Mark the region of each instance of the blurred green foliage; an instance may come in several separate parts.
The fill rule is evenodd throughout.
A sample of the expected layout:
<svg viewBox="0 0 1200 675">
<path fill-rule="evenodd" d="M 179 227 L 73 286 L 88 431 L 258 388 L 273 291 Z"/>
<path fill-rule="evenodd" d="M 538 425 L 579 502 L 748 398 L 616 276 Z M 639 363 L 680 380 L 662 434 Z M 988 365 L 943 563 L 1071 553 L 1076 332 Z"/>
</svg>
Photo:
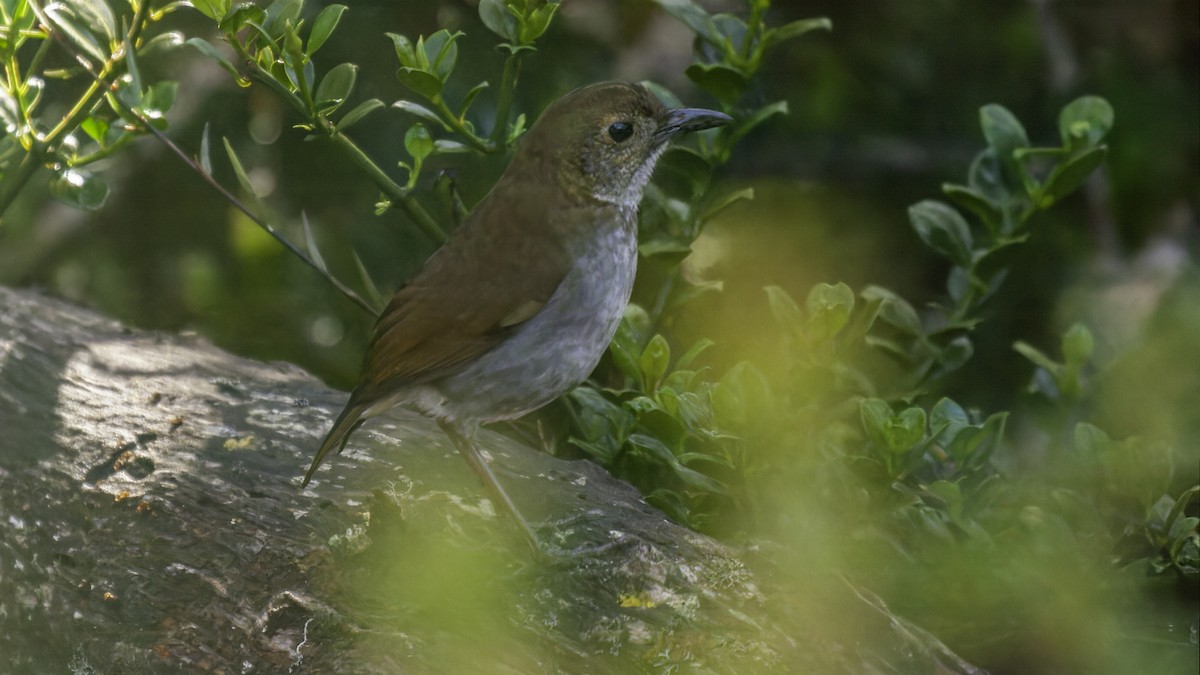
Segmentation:
<svg viewBox="0 0 1200 675">
<path fill-rule="evenodd" d="M 752 550 L 781 595 L 805 587 L 807 570 L 832 568 L 879 592 L 897 612 L 930 629 L 969 659 L 996 672 L 1194 672 L 1200 638 L 1200 374 L 1200 275 L 1195 271 L 1200 101 L 1197 4 L 1183 2 L 978 4 L 948 2 L 720 3 L 718 12 L 686 0 L 557 3 L 534 0 L 233 4 L 227 0 L 166 4 L 1 0 L 0 283 L 46 285 L 141 326 L 196 329 L 237 352 L 298 362 L 342 386 L 353 380 L 370 319 L 321 277 L 348 279 L 367 309 L 414 271 L 501 171 L 505 155 L 543 104 L 572 87 L 603 78 L 645 79 L 668 102 L 713 100 L 737 122 L 667 152 L 642 207 L 641 269 L 635 301 L 595 378 L 522 428 L 557 452 L 589 457 L 629 480 L 670 516 Z M 168 123 L 171 137 L 196 158 L 191 169 L 139 138 Z M 208 191 L 198 173 L 238 190 L 244 212 Z M 315 274 L 264 232 L 265 225 L 295 246 Z M 830 22 L 838 27 L 834 37 L 806 35 Z M 50 196 L 93 214 L 61 209 Z"/>
</svg>

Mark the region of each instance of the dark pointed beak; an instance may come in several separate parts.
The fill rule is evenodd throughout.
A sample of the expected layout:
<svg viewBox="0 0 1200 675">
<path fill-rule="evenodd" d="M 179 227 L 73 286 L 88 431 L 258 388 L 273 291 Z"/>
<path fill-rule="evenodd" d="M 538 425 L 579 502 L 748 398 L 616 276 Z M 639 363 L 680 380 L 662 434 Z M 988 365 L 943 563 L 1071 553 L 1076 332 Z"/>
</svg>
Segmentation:
<svg viewBox="0 0 1200 675">
<path fill-rule="evenodd" d="M 668 111 L 667 115 L 662 119 L 654 135 L 664 142 L 682 134 L 720 126 L 732 122 L 732 118 L 724 113 L 705 109 L 691 108 L 677 108 Z"/>
</svg>

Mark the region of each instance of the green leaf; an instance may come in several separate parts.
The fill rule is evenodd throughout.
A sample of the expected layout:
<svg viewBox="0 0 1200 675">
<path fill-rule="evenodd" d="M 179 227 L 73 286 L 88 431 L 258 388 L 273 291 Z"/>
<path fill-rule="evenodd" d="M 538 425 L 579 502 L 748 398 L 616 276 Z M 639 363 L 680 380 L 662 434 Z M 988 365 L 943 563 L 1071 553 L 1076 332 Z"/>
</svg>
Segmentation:
<svg viewBox="0 0 1200 675">
<path fill-rule="evenodd" d="M 727 490 L 724 485 L 708 476 L 683 465 L 673 451 L 662 441 L 646 434 L 631 434 L 628 439 L 629 444 L 642 450 L 650 457 L 656 460 L 663 465 L 669 467 L 687 486 L 705 492 L 720 494 L 725 494 Z"/>
<path fill-rule="evenodd" d="M 1080 323 L 1074 323 L 1062 337 L 1062 350 L 1066 364 L 1070 366 L 1079 366 L 1085 364 L 1091 359 L 1094 348 L 1094 340 L 1092 334 L 1087 327 Z"/>
<path fill-rule="evenodd" d="M 336 28 L 343 14 L 348 9 L 346 5 L 333 4 L 325 7 L 318 15 L 314 21 L 306 47 L 306 54 L 311 57 L 327 40 Z"/>
<path fill-rule="evenodd" d="M 51 194 L 58 200 L 80 209 L 94 211 L 102 207 L 108 195 L 108 187 L 102 180 L 88 173 L 72 169 L 66 169 L 58 172 L 50 182 Z"/>
<path fill-rule="evenodd" d="M 199 151 L 197 159 L 205 176 L 212 176 L 212 167 L 210 145 L 210 124 L 206 122 L 202 132 Z"/>
<path fill-rule="evenodd" d="M 948 447 L 961 430 L 970 426 L 970 417 L 962 407 L 951 399 L 942 397 L 931 410 L 929 424 L 932 429 L 942 429 L 937 435 L 937 442 L 943 446 Z"/>
<path fill-rule="evenodd" d="M 138 52 L 138 56 L 142 57 L 172 50 L 185 44 L 185 38 L 182 32 L 176 31 L 169 31 L 157 35 L 148 40 Z"/>
<path fill-rule="evenodd" d="M 144 92 L 142 104 L 143 108 L 143 114 L 156 124 L 156 128 L 165 128 L 165 114 L 175 102 L 178 92 L 179 82 L 165 80 L 157 82 Z M 157 126 L 158 121 L 162 122 L 162 127 Z"/>
<path fill-rule="evenodd" d="M 1000 213 L 998 204 L 982 192 L 972 187 L 947 183 L 942 185 L 942 192 L 961 207 L 970 211 L 980 218 L 992 233 L 998 231 L 998 221 Z"/>
<path fill-rule="evenodd" d="M 261 7 L 247 1 L 236 5 L 220 19 L 218 26 L 221 32 L 228 36 L 234 35 L 249 25 L 261 26 L 266 21 L 266 11 Z"/>
<path fill-rule="evenodd" d="M 888 324 L 898 329 L 904 334 L 915 337 L 923 336 L 924 332 L 919 316 L 913 307 L 904 299 L 888 289 L 872 285 L 865 288 L 861 293 L 864 300 L 880 302 L 879 318 Z"/>
<path fill-rule="evenodd" d="M 85 23 L 89 30 L 94 34 L 103 37 L 107 45 L 118 41 L 118 26 L 113 13 L 108 4 L 103 0 L 61 0 L 63 4 L 69 6 L 75 16 Z"/>
<path fill-rule="evenodd" d="M 653 0 L 658 5 L 667 13 L 686 24 L 694 33 L 716 46 L 721 47 L 721 34 L 714 23 L 710 15 L 690 0 Z"/>
<path fill-rule="evenodd" d="M 223 138 L 224 147 L 239 184 L 245 193 L 257 199 L 258 196 L 239 158 L 227 138 Z"/>
<path fill-rule="evenodd" d="M 708 184 L 712 173 L 712 165 L 696 152 L 686 146 L 676 145 L 667 150 L 660 161 L 655 180 L 657 185 L 672 194 L 679 195 L 690 202 L 700 197 Z"/>
<path fill-rule="evenodd" d="M 762 372 L 752 364 L 745 360 L 736 364 L 713 386 L 710 395 L 714 417 L 722 428 L 733 429 L 746 429 L 751 421 L 770 414 L 772 400 L 771 387 Z"/>
<path fill-rule="evenodd" d="M 795 21 L 767 31 L 763 40 L 762 51 L 765 52 L 788 41 L 814 30 L 832 30 L 832 22 L 826 17 L 815 18 Z"/>
<path fill-rule="evenodd" d="M 415 68 L 403 67 L 397 71 L 397 77 L 402 84 L 420 95 L 430 99 L 439 94 L 444 84 L 436 76 L 426 71 Z"/>
<path fill-rule="evenodd" d="M 731 138 L 731 142 L 736 142 L 758 126 L 774 115 L 786 115 L 789 111 L 787 100 L 780 100 L 757 109 L 750 117 L 743 121 L 736 123 Z"/>
<path fill-rule="evenodd" d="M 1025 130 L 1019 121 L 1012 113 L 1002 106 L 997 104 L 987 104 L 980 109 L 980 120 L 982 131 L 989 145 L 1001 159 L 1007 162 L 1014 161 L 1014 151 L 1020 148 L 1025 148 L 1029 146 L 1028 138 Z"/>
<path fill-rule="evenodd" d="M 702 353 L 711 347 L 715 345 L 715 342 L 707 338 L 701 338 L 678 359 L 675 367 L 677 371 L 685 369 Z"/>
<path fill-rule="evenodd" d="M 972 266 L 972 237 L 967 223 L 956 210 L 942 202 L 934 200 L 924 200 L 908 208 L 910 221 L 918 235 L 927 245 L 946 256 L 961 267 L 968 268 Z"/>
<path fill-rule="evenodd" d="M 370 304 L 375 309 L 375 313 L 379 314 L 385 306 L 385 301 L 378 287 L 367 270 L 363 262 L 357 253 L 352 251 L 351 256 L 354 262 L 365 293 Z"/>
<path fill-rule="evenodd" d="M 973 355 L 973 344 L 967 335 L 959 335 L 937 353 L 939 367 L 933 377 L 940 377 L 960 369 Z"/>
<path fill-rule="evenodd" d="M 395 54 L 399 63 L 402 67 L 413 68 L 419 68 L 419 62 L 416 55 L 416 49 L 410 40 L 405 36 L 400 34 L 388 32 L 384 34 L 392 40 Z"/>
<path fill-rule="evenodd" d="M 747 81 L 741 73 L 727 66 L 720 64 L 693 63 L 686 69 L 685 74 L 702 89 L 724 103 L 731 104 L 737 100 L 745 90 L 747 86 Z"/>
<path fill-rule="evenodd" d="M 993 149 L 988 148 L 978 154 L 974 159 L 968 170 L 968 183 L 971 189 L 977 191 L 996 204 L 1003 205 L 1011 201 L 1014 188 L 1018 188 L 1020 196 L 1024 194 L 1024 186 L 1015 186 L 1010 184 L 1006 177 L 998 156 Z"/>
<path fill-rule="evenodd" d="M 642 373 L 639 360 L 644 346 L 648 340 L 650 328 L 650 319 L 645 310 L 636 304 L 630 304 L 626 308 L 613 340 L 609 347 L 609 352 L 620 371 L 635 381 L 643 390 Z"/>
<path fill-rule="evenodd" d="M 868 398 L 860 401 L 860 416 L 862 425 L 870 440 L 883 449 L 888 447 L 888 439 L 887 428 L 893 416 L 892 410 L 885 400 L 874 398 Z"/>
<path fill-rule="evenodd" d="M 215 60 L 227 71 L 236 77 L 239 77 L 239 73 L 232 63 L 215 46 L 203 39 L 199 38 L 191 38 L 187 40 L 186 44 L 195 48 L 203 54 Z"/>
<path fill-rule="evenodd" d="M 229 10 L 230 6 L 230 0 L 190 0 L 191 6 L 209 18 L 215 21 L 220 21 L 225 17 Z"/>
<path fill-rule="evenodd" d="M 464 95 L 459 115 L 465 116 L 478 94 L 488 87 L 489 83 L 487 81 L 483 81 L 474 86 Z"/>
<path fill-rule="evenodd" d="M 434 154 L 440 155 L 449 154 L 456 154 L 469 153 L 473 150 L 470 146 L 460 142 L 447 139 L 437 139 L 434 144 Z"/>
<path fill-rule="evenodd" d="M 16 130 L 22 125 L 21 107 L 17 99 L 10 94 L 4 87 L 0 87 L 0 120 L 3 124 L 5 133 L 7 135 L 15 134 Z"/>
<path fill-rule="evenodd" d="M 344 131 L 371 113 L 380 108 L 384 107 L 384 103 L 378 99 L 373 98 L 361 103 L 343 116 L 336 126 L 339 131 Z"/>
<path fill-rule="evenodd" d="M 305 213 L 301 212 L 302 229 L 304 234 L 306 248 L 310 258 L 317 269 L 323 272 L 327 272 L 328 268 L 318 247 L 309 222 Z"/>
<path fill-rule="evenodd" d="M 142 82 L 135 52 L 127 40 L 124 44 L 127 79 L 116 95 L 129 107 L 135 110 L 141 106 L 142 88 Z"/>
<path fill-rule="evenodd" d="M 992 414 L 981 426 L 965 426 L 955 435 L 947 450 L 952 457 L 966 468 L 978 468 L 984 464 L 999 445 L 1003 437 L 1008 413 Z"/>
<path fill-rule="evenodd" d="M 791 339 L 798 340 L 804 335 L 804 324 L 802 312 L 790 295 L 781 287 L 772 285 L 765 287 L 771 312 L 776 322 Z"/>
<path fill-rule="evenodd" d="M 427 70 L 443 82 L 447 80 L 454 68 L 457 58 L 457 47 L 455 40 L 463 34 L 459 32 L 452 34 L 443 29 L 424 39 L 424 49 L 429 66 Z"/>
<path fill-rule="evenodd" d="M 671 90 L 656 82 L 648 80 L 643 80 L 639 83 L 645 87 L 669 109 L 685 107 L 681 101 Z"/>
<path fill-rule="evenodd" d="M 533 10 L 520 28 L 519 35 L 521 44 L 528 44 L 533 42 L 545 33 L 561 3 L 552 1 L 548 2 Z"/>
<path fill-rule="evenodd" d="M 1062 109 L 1059 118 L 1059 129 L 1063 144 L 1067 147 L 1077 147 L 1081 141 L 1091 145 L 1096 145 L 1107 135 L 1114 122 L 1114 110 L 1105 99 L 1095 96 L 1084 96 L 1074 100 Z"/>
<path fill-rule="evenodd" d="M 925 438 L 926 430 L 926 416 L 924 410 L 913 406 L 894 416 L 888 403 L 880 399 L 871 398 L 863 400 L 860 404 L 860 415 L 864 427 L 872 441 L 883 449 L 895 454 L 902 454 L 913 448 Z"/>
<path fill-rule="evenodd" d="M 725 13 L 718 13 L 710 16 L 721 38 L 719 42 L 723 48 L 727 44 L 726 53 L 739 53 L 743 51 L 743 45 L 747 30 L 747 25 L 743 20 L 733 14 Z"/>
<path fill-rule="evenodd" d="M 526 117 L 524 113 L 520 113 L 510 125 L 506 137 L 506 145 L 511 145 L 525 132 Z"/>
<path fill-rule="evenodd" d="M 80 123 L 80 129 L 82 130 L 102 147 L 107 146 L 107 134 L 110 127 L 106 120 L 90 116 Z"/>
<path fill-rule="evenodd" d="M 964 501 L 962 492 L 960 488 L 957 484 L 944 480 L 937 480 L 927 486 L 927 490 L 945 503 L 952 520 L 956 522 L 960 521 L 963 502 Z"/>
<path fill-rule="evenodd" d="M 1045 208 L 1072 192 L 1082 185 L 1086 180 L 1102 163 L 1106 155 L 1107 150 L 1105 146 L 1097 146 L 1079 154 L 1056 166 L 1047 179 L 1042 189 L 1043 201 L 1038 206 Z"/>
<path fill-rule="evenodd" d="M 519 32 L 520 28 L 516 16 L 510 13 L 503 0 L 479 0 L 479 14 L 482 21 L 487 28 L 496 34 L 512 43 L 518 43 L 520 39 Z"/>
<path fill-rule="evenodd" d="M 288 27 L 295 28 L 298 23 L 304 0 L 275 0 L 266 8 L 266 18 L 263 28 L 272 39 L 278 39 L 286 34 Z"/>
<path fill-rule="evenodd" d="M 74 9 L 66 5 L 60 4 L 50 4 L 44 11 L 56 28 L 60 29 L 68 38 L 73 45 L 84 52 L 99 64 L 106 61 L 108 57 L 108 50 L 102 47 L 86 24 L 86 20 L 77 16 Z"/>
<path fill-rule="evenodd" d="M 392 104 L 391 106 L 413 115 L 430 123 L 441 127 L 449 131 L 442 119 L 433 111 L 412 101 L 400 100 Z"/>
<path fill-rule="evenodd" d="M 358 66 L 350 63 L 342 63 L 330 70 L 321 81 L 316 90 L 315 97 L 315 102 L 318 112 L 329 113 L 334 111 L 346 102 L 353 90 L 356 82 Z"/>
<path fill-rule="evenodd" d="M 663 336 L 656 334 L 651 339 L 640 356 L 639 365 L 641 371 L 645 389 L 649 391 L 656 388 L 666 373 L 670 363 L 670 349 L 666 340 Z"/>
<path fill-rule="evenodd" d="M 1052 375 L 1056 377 L 1062 371 L 1062 364 L 1058 363 L 1033 346 L 1023 341 L 1017 341 L 1013 346 L 1014 350 L 1019 353 L 1036 366 L 1045 370 Z"/>
<path fill-rule="evenodd" d="M 702 222 L 710 219 L 728 207 L 740 201 L 752 201 L 755 197 L 755 193 L 754 189 L 749 187 L 733 191 L 725 195 L 709 206 L 700 218 Z"/>
<path fill-rule="evenodd" d="M 905 452 L 918 444 L 926 437 L 926 412 L 918 407 L 911 407 L 904 410 L 892 420 L 889 426 L 889 447 L 897 454 Z"/>
<path fill-rule="evenodd" d="M 610 463 L 617 458 L 629 434 L 636 422 L 632 414 L 607 399 L 596 390 L 586 385 L 574 388 L 568 396 L 575 413 L 575 427 L 583 437 L 572 437 L 569 442 L 604 463 Z"/>
<path fill-rule="evenodd" d="M 429 132 L 424 125 L 418 123 L 409 128 L 405 135 L 404 144 L 406 150 L 418 163 L 422 161 L 432 153 L 434 148 L 433 140 Z"/>
<path fill-rule="evenodd" d="M 1094 425 L 1085 422 L 1081 422 L 1075 425 L 1074 434 L 1074 450 L 1095 457 L 1102 456 L 1113 448 L 1114 444 L 1110 437 L 1102 430 Z"/>
<path fill-rule="evenodd" d="M 836 336 L 848 321 L 855 304 L 854 292 L 845 284 L 840 282 L 834 285 L 819 282 L 809 292 L 806 302 L 807 315 L 806 332 L 810 340 L 819 343 L 827 342 Z"/>
</svg>

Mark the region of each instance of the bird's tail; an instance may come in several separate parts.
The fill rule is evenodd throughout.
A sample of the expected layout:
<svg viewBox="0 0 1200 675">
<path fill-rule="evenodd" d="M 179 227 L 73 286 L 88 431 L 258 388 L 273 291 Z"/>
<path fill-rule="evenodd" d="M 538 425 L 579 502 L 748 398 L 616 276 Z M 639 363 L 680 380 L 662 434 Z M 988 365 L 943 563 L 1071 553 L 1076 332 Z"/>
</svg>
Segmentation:
<svg viewBox="0 0 1200 675">
<path fill-rule="evenodd" d="M 316 471 L 329 453 L 336 447 L 339 454 L 342 451 L 351 434 L 364 422 L 363 415 L 370 406 L 355 402 L 353 396 L 342 411 L 323 441 L 302 481 L 301 487 L 307 486 Z"/>
</svg>

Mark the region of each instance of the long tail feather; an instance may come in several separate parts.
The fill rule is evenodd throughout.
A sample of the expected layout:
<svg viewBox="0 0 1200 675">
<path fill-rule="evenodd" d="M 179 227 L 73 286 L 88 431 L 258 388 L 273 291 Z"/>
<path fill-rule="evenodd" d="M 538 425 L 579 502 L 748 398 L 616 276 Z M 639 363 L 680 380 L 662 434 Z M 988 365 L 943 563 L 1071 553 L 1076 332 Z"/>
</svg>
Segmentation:
<svg viewBox="0 0 1200 675">
<path fill-rule="evenodd" d="M 336 420 L 317 452 L 310 467 L 304 477 L 301 487 L 307 486 L 318 468 L 330 452 L 336 447 L 339 455 L 352 434 L 365 420 L 361 417 L 370 406 L 359 403 L 354 403 L 353 396 Z"/>
</svg>

